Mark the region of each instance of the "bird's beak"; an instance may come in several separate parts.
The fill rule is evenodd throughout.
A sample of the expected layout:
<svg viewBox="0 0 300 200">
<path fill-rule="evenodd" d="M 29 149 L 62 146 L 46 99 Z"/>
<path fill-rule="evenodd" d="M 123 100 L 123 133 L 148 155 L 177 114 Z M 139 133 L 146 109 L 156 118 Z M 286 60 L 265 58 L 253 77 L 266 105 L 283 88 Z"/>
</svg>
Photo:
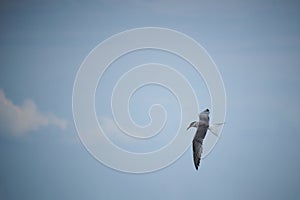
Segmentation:
<svg viewBox="0 0 300 200">
<path fill-rule="evenodd" d="M 187 130 L 192 126 L 190 126 L 185 130 Z"/>
</svg>

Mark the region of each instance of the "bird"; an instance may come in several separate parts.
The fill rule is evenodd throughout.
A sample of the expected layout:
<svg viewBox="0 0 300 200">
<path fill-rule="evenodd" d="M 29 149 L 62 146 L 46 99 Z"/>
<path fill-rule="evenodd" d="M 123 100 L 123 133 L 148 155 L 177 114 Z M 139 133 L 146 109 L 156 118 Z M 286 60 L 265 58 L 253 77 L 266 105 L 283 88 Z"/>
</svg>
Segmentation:
<svg viewBox="0 0 300 200">
<path fill-rule="evenodd" d="M 192 146 L 193 152 L 193 156 L 194 164 L 197 171 L 198 169 L 200 164 L 201 156 L 203 149 L 203 141 L 209 128 L 209 116 L 210 112 L 208 108 L 199 114 L 199 121 L 194 121 L 188 126 L 187 130 L 192 127 L 198 128 L 197 129 L 196 133 L 193 139 L 193 148 Z"/>
</svg>

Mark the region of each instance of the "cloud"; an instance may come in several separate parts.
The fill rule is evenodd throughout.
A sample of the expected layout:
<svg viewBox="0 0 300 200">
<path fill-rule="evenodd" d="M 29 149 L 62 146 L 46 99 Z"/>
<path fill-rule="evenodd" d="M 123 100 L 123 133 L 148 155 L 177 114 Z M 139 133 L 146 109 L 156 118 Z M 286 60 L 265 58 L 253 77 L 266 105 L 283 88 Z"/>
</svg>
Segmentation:
<svg viewBox="0 0 300 200">
<path fill-rule="evenodd" d="M 54 126 L 58 127 L 63 130 L 67 128 L 67 122 L 63 119 L 57 117 L 53 114 L 44 114 L 39 111 L 35 103 L 31 100 L 25 100 L 21 106 L 16 105 L 10 100 L 6 97 L 4 92 L 0 88 L 0 130 L 8 135 L 8 134 L 16 136 L 20 136 L 32 131 L 35 131 L 43 127 L 50 126 Z"/>
</svg>

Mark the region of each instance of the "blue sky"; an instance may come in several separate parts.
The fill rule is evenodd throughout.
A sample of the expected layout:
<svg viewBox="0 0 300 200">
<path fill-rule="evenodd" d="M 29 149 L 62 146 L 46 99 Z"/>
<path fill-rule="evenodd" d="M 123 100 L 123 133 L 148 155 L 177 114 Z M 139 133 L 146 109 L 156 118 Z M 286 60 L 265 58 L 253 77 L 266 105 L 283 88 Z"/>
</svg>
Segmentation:
<svg viewBox="0 0 300 200">
<path fill-rule="evenodd" d="M 300 130 L 298 120 L 300 116 L 300 78 L 300 37 L 299 12 L 300 4 L 295 1 L 253 1 L 249 2 L 237 1 L 134 1 L 93 1 L 88 4 L 79 1 L 45 2 L 33 1 L 20 2 L 12 1 L 1 2 L 0 13 L 0 107 L 0 199 L 138 199 L 189 199 L 194 198 L 215 199 L 299 199 L 300 169 L 299 145 L 300 139 Z M 128 29 L 146 26 L 154 26 L 170 28 L 187 34 L 203 45 L 218 66 L 226 88 L 227 100 L 227 118 L 221 137 L 214 149 L 202 162 L 199 172 L 194 170 L 191 151 L 186 151 L 182 157 L 169 167 L 152 173 L 136 175 L 119 172 L 106 167 L 91 156 L 80 142 L 73 122 L 72 111 L 72 91 L 76 73 L 87 54 L 99 43 L 112 35 Z M 143 125 L 148 119 L 144 116 L 133 112 L 133 118 Z M 192 72 L 186 72 L 192 82 L 203 84 L 201 78 L 193 77 Z M 169 94 L 158 89 L 157 97 L 169 97 Z M 172 111 L 177 102 L 170 98 L 173 103 L 166 108 Z M 208 93 L 199 88 L 198 97 Z M 172 124 L 177 120 L 171 118 L 168 127 L 172 130 Z M 143 95 L 136 93 L 136 101 L 143 99 Z M 143 59 L 147 56 L 137 54 L 136 58 Z M 98 93 L 96 98 L 101 98 L 102 94 Z M 210 106 L 205 98 L 205 106 Z M 153 102 L 145 102 L 146 107 Z M 99 104 L 98 109 L 105 108 Z M 156 54 L 150 54 L 155 58 Z"/>
</svg>

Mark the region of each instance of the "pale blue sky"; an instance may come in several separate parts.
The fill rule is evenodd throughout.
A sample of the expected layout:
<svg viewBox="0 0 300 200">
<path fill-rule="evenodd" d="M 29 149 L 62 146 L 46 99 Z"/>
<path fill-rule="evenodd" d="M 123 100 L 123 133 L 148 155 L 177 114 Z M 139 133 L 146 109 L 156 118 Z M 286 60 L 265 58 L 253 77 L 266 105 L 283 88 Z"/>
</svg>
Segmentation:
<svg viewBox="0 0 300 200">
<path fill-rule="evenodd" d="M 0 88 L 5 96 L 1 95 L 0 134 L 0 199 L 8 200 L 21 199 L 27 200 L 44 199 L 189 199 L 196 198 L 213 199 L 300 199 L 300 148 L 299 107 L 300 97 L 300 35 L 299 14 L 300 4 L 295 1 L 252 1 L 247 3 L 242 1 L 134 1 L 95 1 L 88 4 L 76 1 L 49 2 L 29 1 L 24 2 L 8 1 L 2 2 L 0 8 Z M 226 88 L 227 100 L 227 119 L 221 138 L 210 155 L 203 160 L 199 171 L 195 171 L 193 167 L 191 151 L 187 151 L 177 162 L 162 170 L 147 174 L 135 175 L 118 172 L 101 164 L 90 155 L 79 141 L 73 122 L 72 113 L 72 89 L 77 70 L 85 57 L 97 44 L 112 35 L 127 29 L 147 26 L 156 26 L 174 29 L 189 35 L 205 47 L 219 68 Z M 36 121 L 28 121 L 25 127 L 8 112 L 8 107 L 18 113 L 25 114 L 30 105 L 22 103 L 30 98 L 36 107 L 34 114 Z M 16 123 L 20 129 L 11 129 L 9 123 Z M 191 81 L 197 81 L 197 77 L 191 77 Z M 16 111 L 16 106 L 24 109 Z"/>
</svg>

